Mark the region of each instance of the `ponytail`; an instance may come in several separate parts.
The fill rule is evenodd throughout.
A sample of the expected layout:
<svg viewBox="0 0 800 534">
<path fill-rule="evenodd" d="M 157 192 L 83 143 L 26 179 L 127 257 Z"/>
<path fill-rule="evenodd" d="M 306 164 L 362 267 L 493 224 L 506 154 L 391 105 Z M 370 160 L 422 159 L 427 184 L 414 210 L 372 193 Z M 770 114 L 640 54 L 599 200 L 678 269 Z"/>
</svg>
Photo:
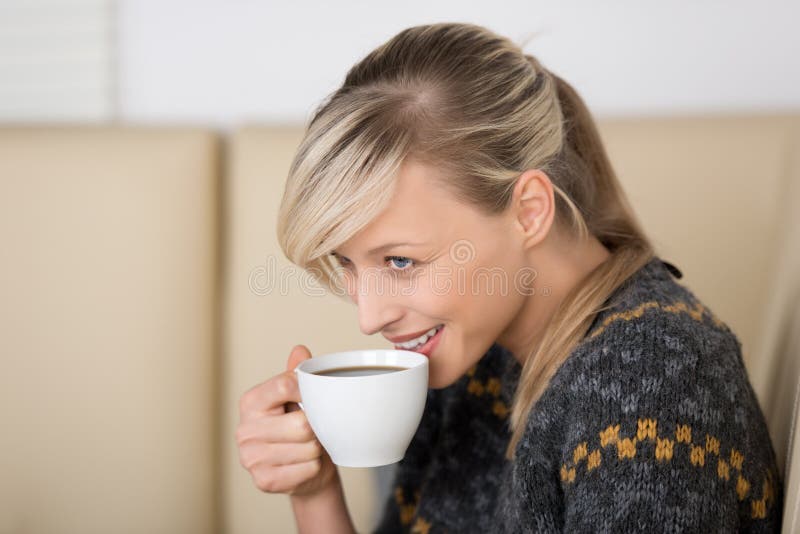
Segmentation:
<svg viewBox="0 0 800 534">
<path fill-rule="evenodd" d="M 652 259 L 655 252 L 640 226 L 613 169 L 594 121 L 588 109 L 573 87 L 561 78 L 539 66 L 539 71 L 554 79 L 559 104 L 563 117 L 564 132 L 562 149 L 545 168 L 557 178 L 559 199 L 569 205 L 566 212 L 573 214 L 572 227 L 578 230 L 578 239 L 594 236 L 609 249 L 611 256 L 582 279 L 565 297 L 550 319 L 541 342 L 526 355 L 511 409 L 510 424 L 512 435 L 506 453 L 507 459 L 513 459 L 531 411 L 549 384 L 551 378 L 585 336 L 597 313 L 614 306 L 608 299 L 628 278 Z M 537 67 L 539 63 L 531 56 L 525 56 Z"/>
</svg>

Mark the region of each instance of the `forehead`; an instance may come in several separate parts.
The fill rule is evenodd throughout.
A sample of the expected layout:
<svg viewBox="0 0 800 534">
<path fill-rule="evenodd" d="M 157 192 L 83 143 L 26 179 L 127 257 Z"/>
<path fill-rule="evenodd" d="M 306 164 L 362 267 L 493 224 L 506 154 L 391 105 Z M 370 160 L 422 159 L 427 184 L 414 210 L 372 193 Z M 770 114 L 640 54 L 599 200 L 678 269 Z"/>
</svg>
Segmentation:
<svg viewBox="0 0 800 534">
<path fill-rule="evenodd" d="M 399 170 L 393 195 L 386 209 L 337 251 L 344 254 L 348 251 L 357 251 L 361 253 L 389 242 L 408 242 L 435 241 L 452 233 L 457 226 L 468 221 L 471 211 L 440 183 L 445 177 L 438 168 L 412 159 L 406 159 Z"/>
<path fill-rule="evenodd" d="M 434 166 L 412 159 L 405 159 L 397 175 L 394 195 L 386 214 L 394 215 L 411 204 L 420 207 L 415 211 L 420 211 L 430 207 L 437 207 L 445 209 L 459 210 L 463 207 L 457 200 L 441 183 L 448 178 L 445 172 Z"/>
</svg>

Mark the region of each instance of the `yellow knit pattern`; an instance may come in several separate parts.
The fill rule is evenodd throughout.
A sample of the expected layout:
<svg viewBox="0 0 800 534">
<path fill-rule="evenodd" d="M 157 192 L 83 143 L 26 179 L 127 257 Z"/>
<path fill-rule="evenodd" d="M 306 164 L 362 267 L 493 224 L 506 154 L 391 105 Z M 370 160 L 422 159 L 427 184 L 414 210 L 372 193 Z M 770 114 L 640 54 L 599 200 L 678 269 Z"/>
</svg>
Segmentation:
<svg viewBox="0 0 800 534">
<path fill-rule="evenodd" d="M 404 525 L 410 524 L 414 517 L 419 502 L 420 496 L 419 490 L 414 492 L 414 501 L 407 501 L 402 487 L 397 486 L 394 491 L 395 502 L 397 503 L 401 523 Z"/>
<path fill-rule="evenodd" d="M 574 482 L 581 464 L 585 462 L 585 472 L 588 473 L 601 466 L 603 454 L 615 454 L 619 460 L 634 458 L 638 452 L 637 445 L 647 440 L 655 444 L 655 462 L 671 462 L 677 448 L 685 452 L 693 466 L 701 469 L 707 464 L 715 466 L 716 476 L 725 481 L 735 481 L 734 489 L 740 502 L 749 497 L 752 518 L 765 518 L 767 510 L 774 502 L 777 481 L 770 469 L 763 476 L 760 498 L 751 493 L 751 483 L 743 475 L 742 467 L 745 460 L 743 453 L 732 447 L 727 456 L 722 454 L 719 440 L 715 437 L 707 434 L 697 444 L 693 439 L 690 425 L 678 424 L 674 435 L 659 436 L 657 430 L 657 419 L 641 418 L 637 420 L 637 432 L 631 437 L 620 436 L 620 424 L 610 425 L 598 433 L 599 447 L 590 450 L 588 441 L 579 442 L 572 451 L 571 460 L 563 464 L 560 470 L 560 479 L 567 485 Z M 611 448 L 612 453 L 607 452 L 606 448 Z"/>
<path fill-rule="evenodd" d="M 418 517 L 411 529 L 411 534 L 428 534 L 431 527 L 431 524 L 421 517 Z"/>
<path fill-rule="evenodd" d="M 590 339 L 599 335 L 613 322 L 621 320 L 628 321 L 639 317 L 647 310 L 653 308 L 662 310 L 668 313 L 681 314 L 686 314 L 696 321 L 702 322 L 705 315 L 712 321 L 714 325 L 721 328 L 725 326 L 725 323 L 719 319 L 707 308 L 702 303 L 698 302 L 691 304 L 681 301 L 676 302 L 672 304 L 663 304 L 656 301 L 650 301 L 642 304 L 631 310 L 627 310 L 614 313 L 605 318 L 599 326 L 587 336 Z"/>
<path fill-rule="evenodd" d="M 466 372 L 470 379 L 467 386 L 467 392 L 478 397 L 485 395 L 490 398 L 492 405 L 492 411 L 499 419 L 504 419 L 508 416 L 510 409 L 507 404 L 500 399 L 501 393 L 501 382 L 499 377 L 490 377 L 484 381 L 475 378 L 475 374 L 477 369 L 477 363 Z"/>
<path fill-rule="evenodd" d="M 414 500 L 405 500 L 405 492 L 401 486 L 396 486 L 394 492 L 395 501 L 398 507 L 400 520 L 403 525 L 407 526 L 414 522 L 409 531 L 413 534 L 428 534 L 432 524 L 419 516 L 415 517 L 420 498 L 420 493 L 418 489 L 414 491 Z"/>
</svg>

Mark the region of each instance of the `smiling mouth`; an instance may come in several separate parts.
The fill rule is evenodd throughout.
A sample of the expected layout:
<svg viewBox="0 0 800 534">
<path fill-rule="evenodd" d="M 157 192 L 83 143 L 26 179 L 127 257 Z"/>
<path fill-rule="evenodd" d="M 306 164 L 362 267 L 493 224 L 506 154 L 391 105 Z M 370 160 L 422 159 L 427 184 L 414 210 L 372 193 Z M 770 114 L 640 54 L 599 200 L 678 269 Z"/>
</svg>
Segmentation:
<svg viewBox="0 0 800 534">
<path fill-rule="evenodd" d="M 435 344 L 437 344 L 444 326 L 445 325 L 438 325 L 418 338 L 405 343 L 395 344 L 395 348 L 399 350 L 408 350 L 424 354 L 429 357 Z"/>
</svg>

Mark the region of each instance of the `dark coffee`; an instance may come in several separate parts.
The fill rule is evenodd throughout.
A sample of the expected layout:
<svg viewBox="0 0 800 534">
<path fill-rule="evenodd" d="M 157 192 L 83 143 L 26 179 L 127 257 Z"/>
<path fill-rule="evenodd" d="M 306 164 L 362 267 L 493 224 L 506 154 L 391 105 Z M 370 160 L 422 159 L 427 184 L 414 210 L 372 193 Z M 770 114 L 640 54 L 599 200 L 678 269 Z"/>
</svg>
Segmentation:
<svg viewBox="0 0 800 534">
<path fill-rule="evenodd" d="M 316 375 L 340 377 L 365 376 L 383 374 L 399 371 L 402 371 L 408 369 L 407 367 L 387 366 L 363 366 L 353 366 L 341 367 L 319 371 L 312 373 Z"/>
</svg>

